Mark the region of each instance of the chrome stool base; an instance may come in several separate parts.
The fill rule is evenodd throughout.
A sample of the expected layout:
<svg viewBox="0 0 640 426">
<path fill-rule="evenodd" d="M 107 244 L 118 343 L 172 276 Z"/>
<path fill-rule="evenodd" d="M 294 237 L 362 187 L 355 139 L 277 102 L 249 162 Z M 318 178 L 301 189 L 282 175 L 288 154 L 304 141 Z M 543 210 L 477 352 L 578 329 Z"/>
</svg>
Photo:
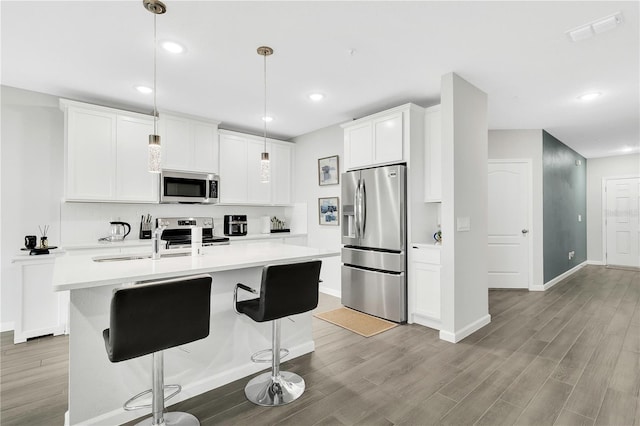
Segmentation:
<svg viewBox="0 0 640 426">
<path fill-rule="evenodd" d="M 294 401 L 302 395 L 305 389 L 305 384 L 304 379 L 295 373 L 287 372 L 279 372 L 278 376 L 274 377 L 270 371 L 258 376 L 249 381 L 245 388 L 245 394 L 248 400 L 260 406 L 278 406 L 287 404 Z"/>
<path fill-rule="evenodd" d="M 163 414 L 163 419 L 164 421 L 159 424 L 153 424 L 153 416 L 146 419 L 136 424 L 136 426 L 200 426 L 200 423 L 196 417 L 190 414 L 182 412 L 169 412 Z"/>
</svg>

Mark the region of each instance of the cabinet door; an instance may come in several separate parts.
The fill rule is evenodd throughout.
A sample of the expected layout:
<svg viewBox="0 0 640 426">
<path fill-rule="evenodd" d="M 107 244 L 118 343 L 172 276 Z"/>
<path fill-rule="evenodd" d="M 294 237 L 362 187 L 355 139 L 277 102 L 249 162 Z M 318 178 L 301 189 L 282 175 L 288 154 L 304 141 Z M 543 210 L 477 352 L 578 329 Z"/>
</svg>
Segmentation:
<svg viewBox="0 0 640 426">
<path fill-rule="evenodd" d="M 291 204 L 292 179 L 292 154 L 293 146 L 290 144 L 285 144 L 271 143 L 271 174 L 272 204 Z"/>
<path fill-rule="evenodd" d="M 197 171 L 219 173 L 218 154 L 219 149 L 218 138 L 217 125 L 204 122 L 191 121 L 191 132 L 194 154 L 192 170 Z"/>
<path fill-rule="evenodd" d="M 220 135 L 220 202 L 229 204 L 238 203 L 247 203 L 248 198 L 247 163 L 247 140 L 238 137 L 227 135 Z"/>
<path fill-rule="evenodd" d="M 424 170 L 425 176 L 425 202 L 437 202 L 441 201 L 441 192 L 442 184 L 441 177 L 442 173 L 441 164 L 442 159 L 441 150 L 441 129 L 442 125 L 441 120 L 441 111 L 439 106 L 426 109 L 425 116 L 425 155 L 424 162 L 425 166 Z"/>
<path fill-rule="evenodd" d="M 412 262 L 413 281 L 415 292 L 415 313 L 424 316 L 439 320 L 441 315 L 440 284 L 440 265 L 436 265 L 418 262 Z"/>
<path fill-rule="evenodd" d="M 80 108 L 69 108 L 67 113 L 66 176 L 66 190 L 65 195 L 67 200 L 112 200 L 115 195 L 115 168 L 116 114 Z"/>
<path fill-rule="evenodd" d="M 372 123 L 368 122 L 363 124 L 345 129 L 344 141 L 345 155 L 345 170 L 365 166 L 372 164 L 373 160 L 372 133 Z"/>
<path fill-rule="evenodd" d="M 54 292 L 52 286 L 52 280 L 54 264 L 54 259 L 41 262 L 28 262 L 20 266 L 19 280 L 20 288 L 19 296 L 20 300 L 18 307 L 19 311 L 15 326 L 14 343 L 25 342 L 28 338 L 52 334 L 57 335 L 65 332 L 66 324 L 66 319 L 68 315 L 68 304 L 65 303 L 68 298 L 68 292 Z"/>
<path fill-rule="evenodd" d="M 161 162 L 163 169 L 186 170 L 190 170 L 190 162 L 194 155 L 192 139 L 190 133 L 189 119 L 168 115 L 160 115 L 160 121 L 162 155 Z"/>
<path fill-rule="evenodd" d="M 384 163 L 398 161 L 402 161 L 403 157 L 403 127 L 402 112 L 399 112 L 373 120 L 373 141 L 374 163 Z"/>
<path fill-rule="evenodd" d="M 158 174 L 148 172 L 148 137 L 153 131 L 153 118 L 145 119 L 131 117 L 124 115 L 117 115 L 117 129 L 116 194 L 115 198 L 119 201 L 148 202 L 158 202 Z"/>
<path fill-rule="evenodd" d="M 264 142 L 252 140 L 247 140 L 247 156 L 246 160 L 247 164 L 248 202 L 255 204 L 271 204 L 271 191 L 274 172 L 274 165 L 271 156 L 271 144 L 267 143 L 267 150 L 270 154 L 270 179 L 268 183 L 261 182 L 261 153 L 264 152 Z"/>
</svg>

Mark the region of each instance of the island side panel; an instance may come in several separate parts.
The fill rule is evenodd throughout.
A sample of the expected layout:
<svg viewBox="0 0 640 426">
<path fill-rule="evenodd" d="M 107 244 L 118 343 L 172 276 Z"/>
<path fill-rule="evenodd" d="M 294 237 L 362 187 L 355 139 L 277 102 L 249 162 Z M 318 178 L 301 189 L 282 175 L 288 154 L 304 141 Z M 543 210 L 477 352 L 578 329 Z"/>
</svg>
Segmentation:
<svg viewBox="0 0 640 426">
<path fill-rule="evenodd" d="M 83 423 L 106 424 L 119 424 L 149 414 L 149 410 L 125 411 L 121 408 L 125 401 L 136 394 L 151 387 L 151 355 L 114 364 L 108 360 L 102 336 L 103 330 L 109 327 L 109 310 L 112 291 L 122 285 L 112 285 L 71 291 L 70 323 L 69 406 L 69 420 L 71 425 Z M 241 282 L 259 289 L 262 267 L 213 273 L 210 335 L 205 339 L 165 351 L 165 384 L 181 384 L 183 391 L 167 403 L 172 404 L 194 396 L 267 368 L 270 364 L 255 364 L 250 361 L 250 354 L 271 346 L 271 322 L 256 323 L 244 315 L 237 315 L 233 309 L 233 290 L 236 283 Z M 291 350 L 290 359 L 310 352 L 314 350 L 310 312 L 291 317 L 295 322 L 282 320 L 282 346 Z"/>
</svg>

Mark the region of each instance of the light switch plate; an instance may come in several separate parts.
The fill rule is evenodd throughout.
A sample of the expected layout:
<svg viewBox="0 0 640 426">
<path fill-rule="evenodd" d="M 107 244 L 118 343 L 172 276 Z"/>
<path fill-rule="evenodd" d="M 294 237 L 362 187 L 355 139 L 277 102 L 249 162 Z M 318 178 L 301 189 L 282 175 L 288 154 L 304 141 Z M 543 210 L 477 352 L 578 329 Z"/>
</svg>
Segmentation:
<svg viewBox="0 0 640 426">
<path fill-rule="evenodd" d="M 468 217 L 458 217 L 457 220 L 457 231 L 462 232 L 466 232 L 470 231 L 470 218 Z"/>
<path fill-rule="evenodd" d="M 581 214 L 578 214 L 578 222 L 582 222 L 582 218 Z"/>
</svg>

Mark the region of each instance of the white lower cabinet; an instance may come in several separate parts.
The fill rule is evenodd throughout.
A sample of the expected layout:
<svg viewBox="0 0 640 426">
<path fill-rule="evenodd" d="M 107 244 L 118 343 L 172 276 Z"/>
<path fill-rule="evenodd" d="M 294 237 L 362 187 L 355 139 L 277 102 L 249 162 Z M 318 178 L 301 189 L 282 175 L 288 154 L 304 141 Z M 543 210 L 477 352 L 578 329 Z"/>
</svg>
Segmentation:
<svg viewBox="0 0 640 426">
<path fill-rule="evenodd" d="M 412 322 L 440 330 L 441 322 L 441 284 L 440 275 L 441 271 L 440 256 L 440 247 L 426 244 L 410 244 L 409 266 L 410 280 L 411 287 L 410 294 L 412 299 L 411 304 L 412 309 L 411 316 Z"/>
<path fill-rule="evenodd" d="M 52 280 L 55 258 L 51 255 L 37 256 L 37 258 L 17 261 L 19 290 L 18 313 L 14 326 L 14 343 L 23 343 L 29 338 L 42 336 L 50 334 L 57 335 L 64 334 L 67 330 L 69 310 L 69 292 L 53 292 Z"/>
</svg>

